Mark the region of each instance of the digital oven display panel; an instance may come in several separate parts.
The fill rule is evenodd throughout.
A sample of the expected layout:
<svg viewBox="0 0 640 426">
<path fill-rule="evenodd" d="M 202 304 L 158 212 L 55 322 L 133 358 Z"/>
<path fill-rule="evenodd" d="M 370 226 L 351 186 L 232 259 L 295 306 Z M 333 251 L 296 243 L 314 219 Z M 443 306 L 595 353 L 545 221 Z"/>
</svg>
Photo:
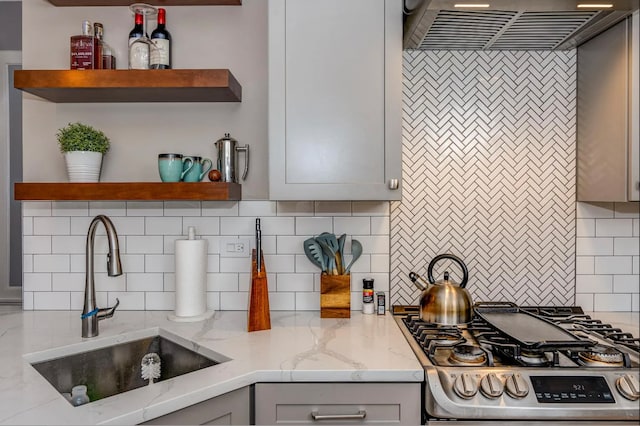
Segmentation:
<svg viewBox="0 0 640 426">
<path fill-rule="evenodd" d="M 532 383 L 538 402 L 543 403 L 616 403 L 613 395 L 604 378 L 600 376 L 579 377 L 569 376 L 531 376 Z"/>
</svg>

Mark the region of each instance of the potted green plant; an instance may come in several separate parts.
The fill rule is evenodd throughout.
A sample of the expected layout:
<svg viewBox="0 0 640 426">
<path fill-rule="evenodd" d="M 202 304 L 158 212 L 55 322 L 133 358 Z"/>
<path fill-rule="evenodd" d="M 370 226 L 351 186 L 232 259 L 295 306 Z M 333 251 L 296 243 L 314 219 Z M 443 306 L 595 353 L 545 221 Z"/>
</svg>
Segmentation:
<svg viewBox="0 0 640 426">
<path fill-rule="evenodd" d="M 66 127 L 60 128 L 56 136 L 60 150 L 64 155 L 67 168 L 68 177 L 70 182 L 99 182 L 103 155 L 110 149 L 110 139 L 101 131 L 96 129 L 91 126 L 77 122 L 75 123 L 69 123 Z"/>
</svg>

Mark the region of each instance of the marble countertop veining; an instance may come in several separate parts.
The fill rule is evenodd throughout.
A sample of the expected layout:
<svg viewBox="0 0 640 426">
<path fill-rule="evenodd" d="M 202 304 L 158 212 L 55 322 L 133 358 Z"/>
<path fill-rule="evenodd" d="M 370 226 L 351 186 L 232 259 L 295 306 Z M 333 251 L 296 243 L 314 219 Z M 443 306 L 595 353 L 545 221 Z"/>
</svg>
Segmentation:
<svg viewBox="0 0 640 426">
<path fill-rule="evenodd" d="M 0 309 L 0 424 L 136 424 L 257 382 L 422 382 L 424 372 L 391 315 L 364 315 L 353 311 L 351 319 L 321 319 L 318 312 L 271 312 L 271 330 L 246 333 L 247 312 L 216 312 L 212 319 L 194 323 L 179 323 L 166 320 L 168 312 L 120 311 L 112 318 L 100 322 L 100 336 L 89 339 L 81 339 L 79 311 L 17 311 L 13 309 Z M 60 348 L 62 354 L 121 340 L 128 334 L 151 329 L 157 332 L 160 328 L 232 359 L 221 364 L 78 407 L 73 407 L 26 361 L 44 357 L 43 351 Z"/>
</svg>

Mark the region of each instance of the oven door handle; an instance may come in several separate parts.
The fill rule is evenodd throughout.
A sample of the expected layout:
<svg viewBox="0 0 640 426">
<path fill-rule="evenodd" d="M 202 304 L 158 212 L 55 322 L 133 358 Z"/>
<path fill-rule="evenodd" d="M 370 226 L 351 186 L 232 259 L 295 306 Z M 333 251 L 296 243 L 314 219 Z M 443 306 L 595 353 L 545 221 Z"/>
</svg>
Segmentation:
<svg viewBox="0 0 640 426">
<path fill-rule="evenodd" d="M 311 416 L 314 421 L 331 420 L 360 420 L 366 417 L 366 410 L 359 410 L 357 414 L 319 414 L 318 411 L 312 411 Z"/>
</svg>

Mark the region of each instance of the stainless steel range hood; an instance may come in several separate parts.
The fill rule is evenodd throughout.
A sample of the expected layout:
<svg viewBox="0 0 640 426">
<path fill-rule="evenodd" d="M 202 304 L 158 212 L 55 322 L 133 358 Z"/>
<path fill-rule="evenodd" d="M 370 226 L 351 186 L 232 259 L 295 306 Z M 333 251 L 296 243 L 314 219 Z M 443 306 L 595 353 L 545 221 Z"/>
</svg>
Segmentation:
<svg viewBox="0 0 640 426">
<path fill-rule="evenodd" d="M 437 50 L 564 50 L 571 49 L 622 20 L 640 7 L 640 0 L 436 0 L 405 0 L 404 49 Z M 595 7 L 603 4 L 610 4 L 609 8 Z"/>
</svg>

